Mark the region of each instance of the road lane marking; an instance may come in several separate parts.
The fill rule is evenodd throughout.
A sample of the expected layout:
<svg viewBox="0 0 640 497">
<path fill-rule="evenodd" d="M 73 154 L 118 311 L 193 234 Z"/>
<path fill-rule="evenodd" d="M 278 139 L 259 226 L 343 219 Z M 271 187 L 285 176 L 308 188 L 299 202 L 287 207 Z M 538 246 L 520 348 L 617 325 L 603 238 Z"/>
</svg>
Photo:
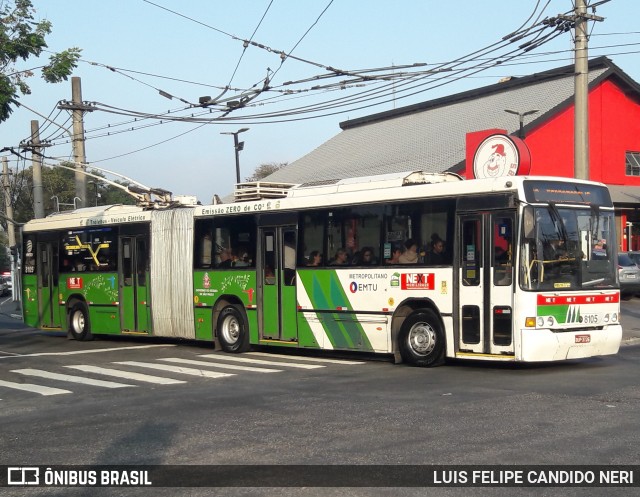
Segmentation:
<svg viewBox="0 0 640 497">
<path fill-rule="evenodd" d="M 65 367 L 87 372 L 134 380 L 144 382 L 158 384 L 179 384 L 186 383 L 186 381 L 156 376 L 133 372 L 119 370 L 88 365 L 73 365 Z"/>
<path fill-rule="evenodd" d="M 287 363 L 271 361 L 241 357 L 219 354 L 206 354 L 199 357 L 202 357 L 227 361 L 267 365 L 273 365 L 281 367 L 290 367 L 304 369 L 310 369 L 323 368 L 326 366 L 318 365 Z"/>
<path fill-rule="evenodd" d="M 175 358 L 162 358 L 158 360 L 164 361 L 202 366 L 207 366 L 225 369 L 254 372 L 265 373 L 283 372 L 283 370 L 262 368 L 229 364 L 216 363 L 215 361 L 203 361 Z"/>
<path fill-rule="evenodd" d="M 12 370 L 12 372 L 24 375 L 69 382 L 109 388 L 114 388 L 135 387 L 135 385 L 126 384 L 94 379 L 50 372 L 42 370 L 32 369 L 21 369 L 17 370 Z"/>
<path fill-rule="evenodd" d="M 52 356 L 62 356 L 83 354 L 107 352 L 127 350 L 136 350 L 148 348 L 163 347 L 174 347 L 174 344 L 158 344 L 154 345 L 131 346 L 125 347 L 117 347 L 105 349 L 95 349 L 79 351 L 55 352 L 46 352 L 29 354 L 0 357 L 0 359 L 4 359 L 18 357 L 22 358 L 25 357 Z"/>
<path fill-rule="evenodd" d="M 0 380 L 0 386 L 8 387 L 9 388 L 31 392 L 41 394 L 39 395 L 47 396 L 63 394 L 72 393 L 71 391 L 50 387 L 40 386 L 42 385 L 31 384 L 17 383 Z"/>
<path fill-rule="evenodd" d="M 122 362 L 113 362 L 116 364 L 135 366 L 172 372 L 210 378 L 219 378 L 229 376 L 234 376 L 233 374 L 216 372 L 198 369 L 175 366 L 134 361 L 126 361 Z"/>
<path fill-rule="evenodd" d="M 335 359 L 323 358 L 307 357 L 303 357 L 291 355 L 281 354 L 274 354 L 266 352 L 247 352 L 246 355 L 252 355 L 264 357 L 270 357 L 288 359 L 293 359 L 297 361 L 303 361 L 318 362 L 338 364 L 351 365 L 359 365 L 366 363 L 362 361 L 355 361 Z"/>
</svg>

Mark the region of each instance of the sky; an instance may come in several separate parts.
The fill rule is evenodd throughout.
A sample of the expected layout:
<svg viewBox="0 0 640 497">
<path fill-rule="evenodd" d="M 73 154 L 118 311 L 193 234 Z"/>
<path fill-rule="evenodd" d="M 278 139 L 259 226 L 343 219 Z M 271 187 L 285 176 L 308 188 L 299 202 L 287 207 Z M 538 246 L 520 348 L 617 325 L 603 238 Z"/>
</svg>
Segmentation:
<svg viewBox="0 0 640 497">
<path fill-rule="evenodd" d="M 527 75 L 573 63 L 573 32 L 565 33 L 529 52 L 481 71 L 471 70 L 464 74 L 440 72 L 445 64 L 501 42 L 503 37 L 538 20 L 572 11 L 573 0 L 384 0 L 151 0 L 33 0 L 37 18 L 50 20 L 53 29 L 46 42 L 51 53 L 75 46 L 82 49 L 81 60 L 73 75 L 81 78 L 83 101 L 95 102 L 96 111 L 85 113 L 86 157 L 89 164 L 124 175 L 150 187 L 164 188 L 178 195 L 194 195 L 203 203 L 210 203 L 213 195 L 228 196 L 237 180 L 233 136 L 221 134 L 249 128 L 238 137 L 245 145 L 240 154 L 241 181 L 252 174 L 260 164 L 294 162 L 339 133 L 341 122 L 493 84 L 504 77 Z M 45 83 L 37 74 L 28 80 L 33 94 L 19 98 L 24 105 L 0 126 L 0 148 L 15 146 L 29 137 L 31 120 L 40 120 L 41 138 L 52 142 L 46 149 L 47 163 L 73 159 L 71 144 L 63 128 L 71 129 L 70 113 L 56 108 L 61 100 L 71 100 L 71 81 L 54 85 Z M 637 0 L 612 0 L 597 7 L 596 14 L 606 20 L 590 24 L 589 58 L 606 55 L 635 81 L 640 81 L 640 28 L 636 27 L 640 4 Z M 30 69 L 46 63 L 46 56 L 17 64 L 17 69 Z M 5 153 L 13 169 L 23 167 L 25 162 Z M 211 97 L 212 105 L 206 108 L 197 105 L 202 97 Z M 362 74 L 382 76 L 377 81 L 363 80 Z M 267 76 L 271 90 L 260 92 Z M 407 80 L 407 72 L 427 79 Z M 232 109 L 233 104 L 243 99 L 245 107 Z M 370 95 L 369 100 L 352 100 L 358 95 Z M 407 86 L 411 81 L 426 81 L 424 85 Z M 487 61 L 490 54 L 476 54 Z M 290 55 L 282 60 L 279 51 Z M 331 68 L 343 71 L 338 77 Z M 367 69 L 388 69 L 363 73 Z M 199 122 L 186 121 L 192 116 Z"/>
</svg>

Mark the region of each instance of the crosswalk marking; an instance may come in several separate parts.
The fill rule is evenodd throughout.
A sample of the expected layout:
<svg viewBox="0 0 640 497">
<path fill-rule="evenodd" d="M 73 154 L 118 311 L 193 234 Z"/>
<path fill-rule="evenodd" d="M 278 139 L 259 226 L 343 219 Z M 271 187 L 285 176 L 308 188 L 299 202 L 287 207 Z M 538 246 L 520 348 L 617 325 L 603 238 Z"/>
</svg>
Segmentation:
<svg viewBox="0 0 640 497">
<path fill-rule="evenodd" d="M 226 361 L 250 363 L 252 364 L 273 365 L 283 367 L 289 367 L 303 369 L 310 369 L 323 368 L 326 366 L 319 365 L 288 363 L 273 361 L 269 361 L 244 357 L 240 357 L 228 355 L 216 354 L 207 354 L 199 356 L 202 357 Z"/>
<path fill-rule="evenodd" d="M 0 380 L 0 386 L 36 393 L 45 396 L 57 395 L 62 394 L 72 393 L 71 391 L 57 388 L 41 386 L 42 385 L 31 384 L 17 383 Z"/>
<path fill-rule="evenodd" d="M 130 385 L 126 384 L 94 379 L 50 372 L 36 369 L 21 369 L 19 370 L 12 370 L 12 372 L 30 376 L 69 382 L 105 387 L 106 388 L 116 388 L 133 387 L 136 385 Z"/>
<path fill-rule="evenodd" d="M 173 379 L 139 373 L 106 368 L 99 367 L 88 365 L 73 365 L 64 367 L 75 369 L 86 372 L 94 373 L 144 382 L 158 384 L 178 384 L 187 383 L 183 380 Z"/>
<path fill-rule="evenodd" d="M 207 366 L 225 369 L 237 370 L 254 372 L 265 373 L 283 372 L 283 370 L 262 368 L 229 364 L 224 364 L 213 361 L 203 361 L 175 358 L 162 358 L 158 360 L 170 362 L 181 363 L 202 366 Z"/>
<path fill-rule="evenodd" d="M 317 362 L 338 364 L 351 365 L 358 365 L 365 364 L 365 362 L 359 361 L 355 361 L 325 358 L 305 357 L 291 355 L 270 353 L 262 352 L 247 352 L 246 355 L 250 355 L 266 357 L 272 357 L 277 358 L 290 359 L 298 361 L 304 361 Z"/>
<path fill-rule="evenodd" d="M 164 347 L 176 347 L 172 344 L 157 344 L 155 345 L 142 345 L 119 347 L 100 349 L 79 350 L 60 352 L 46 352 L 27 354 L 17 354 L 10 356 L 0 356 L 0 359 L 7 359 L 17 357 L 23 358 L 28 357 L 51 356 L 63 356 L 98 353 L 120 351 L 134 351 L 141 349 Z"/>
<path fill-rule="evenodd" d="M 123 362 L 115 362 L 114 364 L 128 365 L 160 370 L 173 372 L 209 378 L 219 378 L 229 376 L 233 376 L 233 374 L 216 372 L 199 369 L 190 368 L 160 364 L 132 361 L 127 361 Z"/>
</svg>

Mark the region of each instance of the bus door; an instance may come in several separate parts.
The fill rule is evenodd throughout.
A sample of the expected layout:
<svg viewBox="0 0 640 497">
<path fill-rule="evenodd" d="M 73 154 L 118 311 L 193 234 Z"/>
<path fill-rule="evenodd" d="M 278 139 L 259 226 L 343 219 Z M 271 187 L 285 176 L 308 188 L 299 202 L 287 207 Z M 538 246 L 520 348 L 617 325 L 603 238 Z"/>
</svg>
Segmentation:
<svg viewBox="0 0 640 497">
<path fill-rule="evenodd" d="M 258 269 L 258 316 L 261 340 L 272 340 L 294 342 L 298 341 L 297 324 L 296 276 L 295 270 L 297 239 L 297 230 L 294 224 L 284 226 L 267 226 L 259 228 L 260 238 L 260 263 Z"/>
<path fill-rule="evenodd" d="M 38 307 L 39 321 L 42 328 L 62 328 L 61 318 L 60 320 L 58 261 L 59 263 L 58 241 L 39 241 L 37 244 L 37 259 L 38 287 Z"/>
<path fill-rule="evenodd" d="M 120 260 L 120 272 L 119 283 L 121 313 L 120 318 L 121 330 L 132 332 L 150 332 L 148 279 L 149 275 L 148 252 L 148 235 L 137 235 L 127 236 L 120 236 L 119 256 Z"/>
<path fill-rule="evenodd" d="M 458 267 L 457 279 L 458 301 L 456 318 L 458 335 L 458 351 L 462 353 L 514 355 L 513 335 L 514 267 L 515 248 L 513 243 L 515 215 L 513 211 L 497 211 L 477 214 L 463 214 L 458 216 Z"/>
</svg>

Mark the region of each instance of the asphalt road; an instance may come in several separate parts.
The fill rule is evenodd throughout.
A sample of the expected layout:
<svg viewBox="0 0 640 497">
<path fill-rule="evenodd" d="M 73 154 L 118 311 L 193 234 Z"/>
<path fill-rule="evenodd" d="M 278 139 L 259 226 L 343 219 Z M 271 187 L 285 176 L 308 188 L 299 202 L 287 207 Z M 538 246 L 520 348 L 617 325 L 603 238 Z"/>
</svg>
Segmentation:
<svg viewBox="0 0 640 497">
<path fill-rule="evenodd" d="M 640 435 L 638 430 L 640 353 L 640 299 L 622 303 L 625 341 L 618 356 L 538 365 L 509 365 L 455 361 L 439 368 L 425 369 L 396 365 L 385 359 L 340 354 L 306 355 L 243 354 L 232 359 L 204 344 L 114 338 L 85 342 L 68 341 L 64 336 L 46 336 L 0 314 L 0 380 L 23 385 L 32 384 L 48 389 L 45 394 L 0 386 L 0 464 L 15 465 L 113 464 L 246 465 L 334 464 L 339 465 L 474 464 L 573 464 L 637 465 L 640 458 Z M 10 495 L 469 495 L 630 495 L 633 489 L 449 488 L 300 488 L 124 489 L 12 488 Z M 147 375 L 127 378 L 105 375 L 105 369 Z M 95 383 L 70 383 L 68 376 L 88 378 Z M 153 383 L 161 378 L 172 383 Z M 169 371 L 167 365 L 184 369 Z"/>
</svg>

